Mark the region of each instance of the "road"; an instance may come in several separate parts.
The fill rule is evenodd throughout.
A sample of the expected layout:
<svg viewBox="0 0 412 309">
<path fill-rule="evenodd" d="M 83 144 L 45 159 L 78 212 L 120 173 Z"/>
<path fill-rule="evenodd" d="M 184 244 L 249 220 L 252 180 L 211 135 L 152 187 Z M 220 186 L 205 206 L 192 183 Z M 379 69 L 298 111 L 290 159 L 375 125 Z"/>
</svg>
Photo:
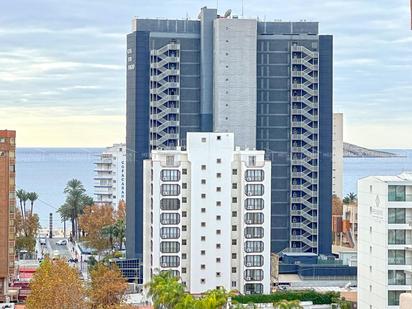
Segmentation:
<svg viewBox="0 0 412 309">
<path fill-rule="evenodd" d="M 53 256 L 55 251 L 56 251 L 60 254 L 59 255 L 61 258 L 70 259 L 72 256 L 68 248 L 67 249 L 67 245 L 57 245 L 56 243 L 63 238 L 56 238 L 50 239 L 48 238 L 47 240 L 49 244 L 48 248 L 50 249 L 51 247 L 51 252 L 49 252 L 50 256 L 54 257 Z"/>
</svg>

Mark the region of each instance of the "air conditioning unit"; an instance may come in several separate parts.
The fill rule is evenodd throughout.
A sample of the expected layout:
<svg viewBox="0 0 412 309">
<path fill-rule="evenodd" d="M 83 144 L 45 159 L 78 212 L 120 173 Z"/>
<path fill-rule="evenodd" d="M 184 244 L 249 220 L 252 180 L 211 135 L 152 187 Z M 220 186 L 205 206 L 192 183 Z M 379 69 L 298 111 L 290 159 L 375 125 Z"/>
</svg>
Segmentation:
<svg viewBox="0 0 412 309">
<path fill-rule="evenodd" d="M 162 263 L 161 266 L 163 267 L 167 267 L 169 265 L 166 263 Z"/>
<path fill-rule="evenodd" d="M 246 248 L 245 251 L 249 253 L 253 251 L 252 250 L 251 248 Z"/>
<path fill-rule="evenodd" d="M 247 238 L 252 238 L 252 235 L 251 234 L 247 234 L 246 237 Z"/>
<path fill-rule="evenodd" d="M 246 267 L 251 267 L 252 265 L 252 263 L 246 263 Z"/>
<path fill-rule="evenodd" d="M 252 178 L 251 177 L 247 177 L 246 180 L 247 181 L 252 181 Z"/>
<path fill-rule="evenodd" d="M 246 277 L 247 282 L 248 281 L 251 281 L 253 279 L 250 277 Z"/>
<path fill-rule="evenodd" d="M 252 220 L 246 220 L 246 224 L 251 224 L 252 222 Z"/>
</svg>

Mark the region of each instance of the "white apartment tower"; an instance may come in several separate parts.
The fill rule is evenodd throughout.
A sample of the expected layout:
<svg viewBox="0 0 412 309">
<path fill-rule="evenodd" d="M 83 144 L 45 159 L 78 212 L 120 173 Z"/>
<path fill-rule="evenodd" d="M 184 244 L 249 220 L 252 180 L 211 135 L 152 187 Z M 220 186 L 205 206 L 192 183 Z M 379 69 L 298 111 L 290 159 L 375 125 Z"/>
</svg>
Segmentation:
<svg viewBox="0 0 412 309">
<path fill-rule="evenodd" d="M 332 172 L 332 186 L 333 194 L 342 199 L 343 197 L 343 113 L 333 113 L 333 144 Z"/>
<path fill-rule="evenodd" d="M 358 300 L 359 308 L 366 309 L 380 309 L 387 308 L 392 309 L 399 308 L 399 297 L 401 293 L 411 292 L 412 276 L 412 173 L 405 173 L 398 176 L 380 176 L 368 177 L 358 181 L 358 224 L 359 228 L 358 237 Z"/>
<path fill-rule="evenodd" d="M 156 271 L 171 270 L 179 277 L 190 293 L 198 294 L 217 287 L 222 287 L 228 290 L 238 290 L 242 293 L 270 293 L 270 234 L 271 166 L 270 161 L 265 161 L 264 151 L 234 149 L 234 133 L 187 133 L 187 150 L 156 150 L 152 152 L 151 159 L 144 161 L 144 273 L 144 281 L 148 282 Z"/>
<path fill-rule="evenodd" d="M 105 151 L 100 155 L 95 163 L 94 192 L 94 203 L 111 205 L 116 209 L 120 200 L 126 200 L 126 144 L 115 144 L 111 147 L 107 147 Z"/>
</svg>

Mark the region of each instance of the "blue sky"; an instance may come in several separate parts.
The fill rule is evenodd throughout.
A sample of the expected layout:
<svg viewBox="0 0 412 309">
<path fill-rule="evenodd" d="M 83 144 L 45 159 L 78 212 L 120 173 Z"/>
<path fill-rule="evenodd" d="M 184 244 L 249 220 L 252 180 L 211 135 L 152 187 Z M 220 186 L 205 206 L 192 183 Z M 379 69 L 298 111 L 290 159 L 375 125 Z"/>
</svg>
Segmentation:
<svg viewBox="0 0 412 309">
<path fill-rule="evenodd" d="M 0 128 L 17 129 L 19 146 L 104 146 L 125 140 L 125 36 L 130 31 L 131 17 L 196 18 L 201 6 L 216 7 L 217 1 L 171 0 L 167 1 L 95 0 L 2 0 L 0 6 L 0 123 Z M 312 0 L 310 4 L 302 0 L 244 0 L 245 17 L 257 17 L 268 20 L 274 19 L 319 21 L 322 34 L 334 34 L 335 72 L 334 87 L 335 111 L 345 113 L 345 140 L 365 146 L 380 148 L 412 148 L 412 33 L 410 29 L 409 0 Z M 238 15 L 241 11 L 241 1 L 220 0 L 217 7 L 222 14 L 229 7 Z"/>
</svg>

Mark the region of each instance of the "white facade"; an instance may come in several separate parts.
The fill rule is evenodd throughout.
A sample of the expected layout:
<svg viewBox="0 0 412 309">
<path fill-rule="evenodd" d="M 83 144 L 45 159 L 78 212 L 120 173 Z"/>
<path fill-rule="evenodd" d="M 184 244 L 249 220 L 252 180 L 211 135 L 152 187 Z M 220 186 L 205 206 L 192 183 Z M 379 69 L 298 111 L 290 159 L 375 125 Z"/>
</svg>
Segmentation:
<svg viewBox="0 0 412 309">
<path fill-rule="evenodd" d="M 412 279 L 412 173 L 405 173 L 398 176 L 382 176 L 368 177 L 358 181 L 358 220 L 359 224 L 358 241 L 358 300 L 359 308 L 368 308 L 379 309 L 388 308 L 392 309 L 399 308 L 399 295 L 404 292 L 411 292 Z"/>
<path fill-rule="evenodd" d="M 257 80 L 256 76 L 257 64 L 257 21 L 245 19 L 227 19 L 223 18 L 214 20 L 214 64 L 213 69 L 214 79 L 213 93 L 214 95 L 214 132 L 235 132 L 235 146 L 256 148 L 256 102 Z"/>
<path fill-rule="evenodd" d="M 196 294 L 218 287 L 223 287 L 228 290 L 238 290 L 242 293 L 270 293 L 270 197 L 271 174 L 270 161 L 264 161 L 264 151 L 234 149 L 234 135 L 230 133 L 187 133 L 187 151 L 178 150 L 160 150 L 152 152 L 152 159 L 144 161 L 144 282 L 150 281 L 152 274 L 159 270 L 172 270 L 179 276 L 189 292 Z"/>
<path fill-rule="evenodd" d="M 111 147 L 108 147 L 99 157 L 95 164 L 94 191 L 94 199 L 95 203 L 99 203 L 111 205 L 116 209 L 120 200 L 126 200 L 126 144 L 115 144 Z"/>
<path fill-rule="evenodd" d="M 333 194 L 342 199 L 343 197 L 343 113 L 333 113 L 333 153 L 332 166 L 333 170 L 332 175 L 332 186 Z"/>
</svg>

